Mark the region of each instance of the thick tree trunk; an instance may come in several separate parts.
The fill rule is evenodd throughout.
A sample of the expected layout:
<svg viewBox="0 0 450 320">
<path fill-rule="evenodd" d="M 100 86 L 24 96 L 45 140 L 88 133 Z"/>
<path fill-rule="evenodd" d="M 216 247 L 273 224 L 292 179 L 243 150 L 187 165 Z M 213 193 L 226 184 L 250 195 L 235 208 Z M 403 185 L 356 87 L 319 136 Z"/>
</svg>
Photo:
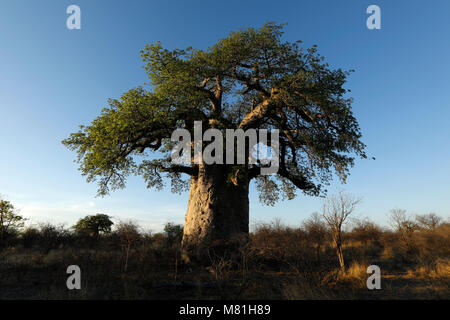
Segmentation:
<svg viewBox="0 0 450 320">
<path fill-rule="evenodd" d="M 246 242 L 248 238 L 249 224 L 249 206 L 248 191 L 249 185 L 248 181 L 241 181 L 236 185 L 228 181 L 225 166 L 219 165 L 200 166 L 198 175 L 191 177 L 189 200 L 185 221 L 182 244 L 183 250 L 183 260 L 189 262 L 211 263 L 215 257 L 224 255 L 232 257 L 238 250 L 239 246 Z"/>
</svg>

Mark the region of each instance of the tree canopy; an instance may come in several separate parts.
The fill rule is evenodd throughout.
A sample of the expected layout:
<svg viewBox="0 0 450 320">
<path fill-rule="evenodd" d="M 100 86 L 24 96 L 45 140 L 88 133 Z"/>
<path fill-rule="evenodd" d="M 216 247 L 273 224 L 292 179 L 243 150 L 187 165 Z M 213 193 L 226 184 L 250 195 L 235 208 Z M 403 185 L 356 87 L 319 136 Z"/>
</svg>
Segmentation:
<svg viewBox="0 0 450 320">
<path fill-rule="evenodd" d="M 203 128 L 232 129 L 280 129 L 280 166 L 277 174 L 270 176 L 259 175 L 261 164 L 248 163 L 238 166 L 230 166 L 230 179 L 238 175 L 250 179 L 255 178 L 261 201 L 267 204 L 274 204 L 280 197 L 292 199 L 297 188 L 310 195 L 320 195 L 335 173 L 344 182 L 356 156 L 365 158 L 360 129 L 351 109 L 352 99 L 348 97 L 344 85 L 350 72 L 331 68 L 317 52 L 317 46 L 307 49 L 302 48 L 301 41 L 291 43 L 282 40 L 283 25 L 269 23 L 258 29 L 251 28 L 233 32 L 205 50 L 191 48 L 168 50 L 159 42 L 145 46 L 141 53 L 151 86 L 134 88 L 125 93 L 118 99 L 109 99 L 109 107 L 103 109 L 100 116 L 87 126 L 83 126 L 63 142 L 67 147 L 77 152 L 81 171 L 88 181 L 98 181 L 100 195 L 105 195 L 111 190 L 124 187 L 128 174 L 142 175 L 148 187 L 163 188 L 164 176 L 171 181 L 172 191 L 177 192 L 184 190 L 187 186 L 182 174 L 195 175 L 198 169 L 197 164 L 183 165 L 171 163 L 170 152 L 174 143 L 169 140 L 174 129 L 183 128 L 192 132 L 194 121 L 202 121 Z"/>
<path fill-rule="evenodd" d="M 97 214 L 95 215 L 89 215 L 79 220 L 73 227 L 74 230 L 81 233 L 86 232 L 94 235 L 98 235 L 101 233 L 111 233 L 111 227 L 113 223 L 108 215 L 104 214 Z"/>
<path fill-rule="evenodd" d="M 0 240 L 4 240 L 8 236 L 16 232 L 19 228 L 23 227 L 24 223 L 26 219 L 19 215 L 18 215 L 16 210 L 13 204 L 6 200 L 0 199 Z"/>
</svg>

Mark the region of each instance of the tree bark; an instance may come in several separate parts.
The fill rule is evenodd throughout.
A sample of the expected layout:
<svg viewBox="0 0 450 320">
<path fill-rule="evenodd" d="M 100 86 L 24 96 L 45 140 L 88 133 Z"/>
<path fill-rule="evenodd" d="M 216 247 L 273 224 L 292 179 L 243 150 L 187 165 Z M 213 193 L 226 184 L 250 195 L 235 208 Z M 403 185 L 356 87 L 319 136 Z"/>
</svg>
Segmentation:
<svg viewBox="0 0 450 320">
<path fill-rule="evenodd" d="M 182 255 L 185 262 L 211 263 L 215 256 L 222 256 L 235 257 L 240 245 L 247 241 L 249 229 L 249 202 L 248 195 L 250 182 L 246 179 L 235 184 L 227 180 L 227 167 L 223 165 L 201 166 L 197 175 L 191 177 L 189 200 L 185 221 L 182 244 Z"/>
<path fill-rule="evenodd" d="M 336 234 L 334 240 L 336 247 L 338 258 L 341 270 L 344 271 L 345 271 L 345 263 L 343 253 L 342 242 L 342 238 L 341 234 Z"/>
</svg>

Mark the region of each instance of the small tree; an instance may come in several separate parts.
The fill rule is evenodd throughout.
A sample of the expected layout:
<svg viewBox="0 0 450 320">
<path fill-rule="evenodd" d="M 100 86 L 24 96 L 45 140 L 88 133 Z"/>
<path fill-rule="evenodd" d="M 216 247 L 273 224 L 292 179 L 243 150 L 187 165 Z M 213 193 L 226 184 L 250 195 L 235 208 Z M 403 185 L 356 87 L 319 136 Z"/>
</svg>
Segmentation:
<svg viewBox="0 0 450 320">
<path fill-rule="evenodd" d="M 111 233 L 111 227 L 113 223 L 108 215 L 104 214 L 97 214 L 95 215 L 89 215 L 79 220 L 76 225 L 72 226 L 74 230 L 80 233 L 87 233 L 93 236 L 97 236 L 101 233 Z"/>
<path fill-rule="evenodd" d="M 393 229 L 396 231 L 407 250 L 407 252 L 414 252 L 415 246 L 413 236 L 414 232 L 418 230 L 419 226 L 411 217 L 407 215 L 406 210 L 400 209 L 391 209 L 390 223 Z"/>
<path fill-rule="evenodd" d="M 406 210 L 400 209 L 392 209 L 391 212 L 390 219 L 390 223 L 393 229 L 401 234 L 409 234 L 413 232 L 418 229 L 418 225 L 408 216 Z"/>
<path fill-rule="evenodd" d="M 136 223 L 131 221 L 127 222 L 120 222 L 117 227 L 116 233 L 119 237 L 123 253 L 125 254 L 124 272 L 127 272 L 130 253 L 132 246 L 136 244 L 141 238 L 140 234 L 139 227 Z"/>
<path fill-rule="evenodd" d="M 343 253 L 342 228 L 347 219 L 354 211 L 357 205 L 362 200 L 349 194 L 346 194 L 341 191 L 335 195 L 328 197 L 325 202 L 323 208 L 323 216 L 330 229 L 334 244 L 335 244 L 341 270 L 344 271 L 345 269 L 345 265 Z"/>
<path fill-rule="evenodd" d="M 172 246 L 175 241 L 181 241 L 183 234 L 183 226 L 181 225 L 177 225 L 173 223 L 170 222 L 166 224 L 164 228 L 164 232 L 167 238 L 169 246 Z"/>
<path fill-rule="evenodd" d="M 8 201 L 0 199 L 0 240 L 3 241 L 5 240 L 7 236 L 15 232 L 20 228 L 23 227 L 25 219 L 21 216 L 16 213 L 16 210 L 12 204 Z"/>
</svg>

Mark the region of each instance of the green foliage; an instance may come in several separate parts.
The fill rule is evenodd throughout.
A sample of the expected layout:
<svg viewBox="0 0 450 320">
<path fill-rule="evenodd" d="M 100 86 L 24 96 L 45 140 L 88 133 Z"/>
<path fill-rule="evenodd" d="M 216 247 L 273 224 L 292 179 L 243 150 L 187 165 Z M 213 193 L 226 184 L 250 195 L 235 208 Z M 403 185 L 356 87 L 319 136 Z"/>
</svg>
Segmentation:
<svg viewBox="0 0 450 320">
<path fill-rule="evenodd" d="M 111 233 L 111 227 L 113 223 L 108 215 L 104 214 L 97 214 L 95 215 L 90 215 L 83 218 L 78 221 L 76 225 L 73 226 L 73 228 L 76 232 L 83 233 L 87 233 L 93 235 L 98 235 L 101 233 Z"/>
<path fill-rule="evenodd" d="M 182 225 L 178 225 L 169 222 L 169 223 L 166 224 L 164 228 L 164 233 L 166 236 L 169 243 L 171 244 L 175 241 L 181 241 L 181 240 L 183 233 L 183 227 Z"/>
<path fill-rule="evenodd" d="M 5 240 L 5 238 L 11 235 L 16 233 L 24 224 L 25 219 L 21 216 L 16 213 L 16 210 L 12 204 L 8 201 L 0 199 L 0 240 Z"/>
<path fill-rule="evenodd" d="M 343 87 L 350 72 L 331 68 L 317 52 L 317 46 L 303 50 L 300 40 L 294 43 L 282 41 L 283 25 L 268 23 L 259 29 L 251 28 L 234 32 L 204 51 L 192 48 L 167 50 L 159 42 L 147 45 L 141 53 L 152 88 L 151 92 L 139 86 L 127 92 L 119 99 L 109 99 L 109 108 L 103 109 L 102 114 L 88 126 L 83 126 L 63 142 L 68 148 L 77 152 L 81 171 L 89 182 L 97 180 L 99 184 L 99 195 L 105 195 L 112 189 L 123 188 L 129 174 L 142 175 L 149 188 L 162 189 L 166 176 L 172 182 L 172 191 L 179 192 L 186 189 L 187 185 L 181 174 L 196 175 L 199 167 L 193 163 L 188 166 L 176 165 L 170 162 L 171 134 L 176 128 L 188 129 L 192 135 L 194 121 L 202 121 L 204 130 L 209 128 L 230 129 L 280 129 L 280 168 L 276 177 L 258 179 L 262 202 L 274 204 L 280 197 L 292 199 L 297 188 L 310 195 L 324 194 L 323 184 L 328 185 L 334 171 L 344 183 L 356 156 L 366 158 L 359 127 L 351 109 L 352 100 L 346 96 L 348 90 Z M 258 177 L 262 164 L 246 164 L 240 173 L 249 180 Z M 228 166 L 226 174 L 230 179 L 235 177 L 233 166 Z"/>
</svg>

